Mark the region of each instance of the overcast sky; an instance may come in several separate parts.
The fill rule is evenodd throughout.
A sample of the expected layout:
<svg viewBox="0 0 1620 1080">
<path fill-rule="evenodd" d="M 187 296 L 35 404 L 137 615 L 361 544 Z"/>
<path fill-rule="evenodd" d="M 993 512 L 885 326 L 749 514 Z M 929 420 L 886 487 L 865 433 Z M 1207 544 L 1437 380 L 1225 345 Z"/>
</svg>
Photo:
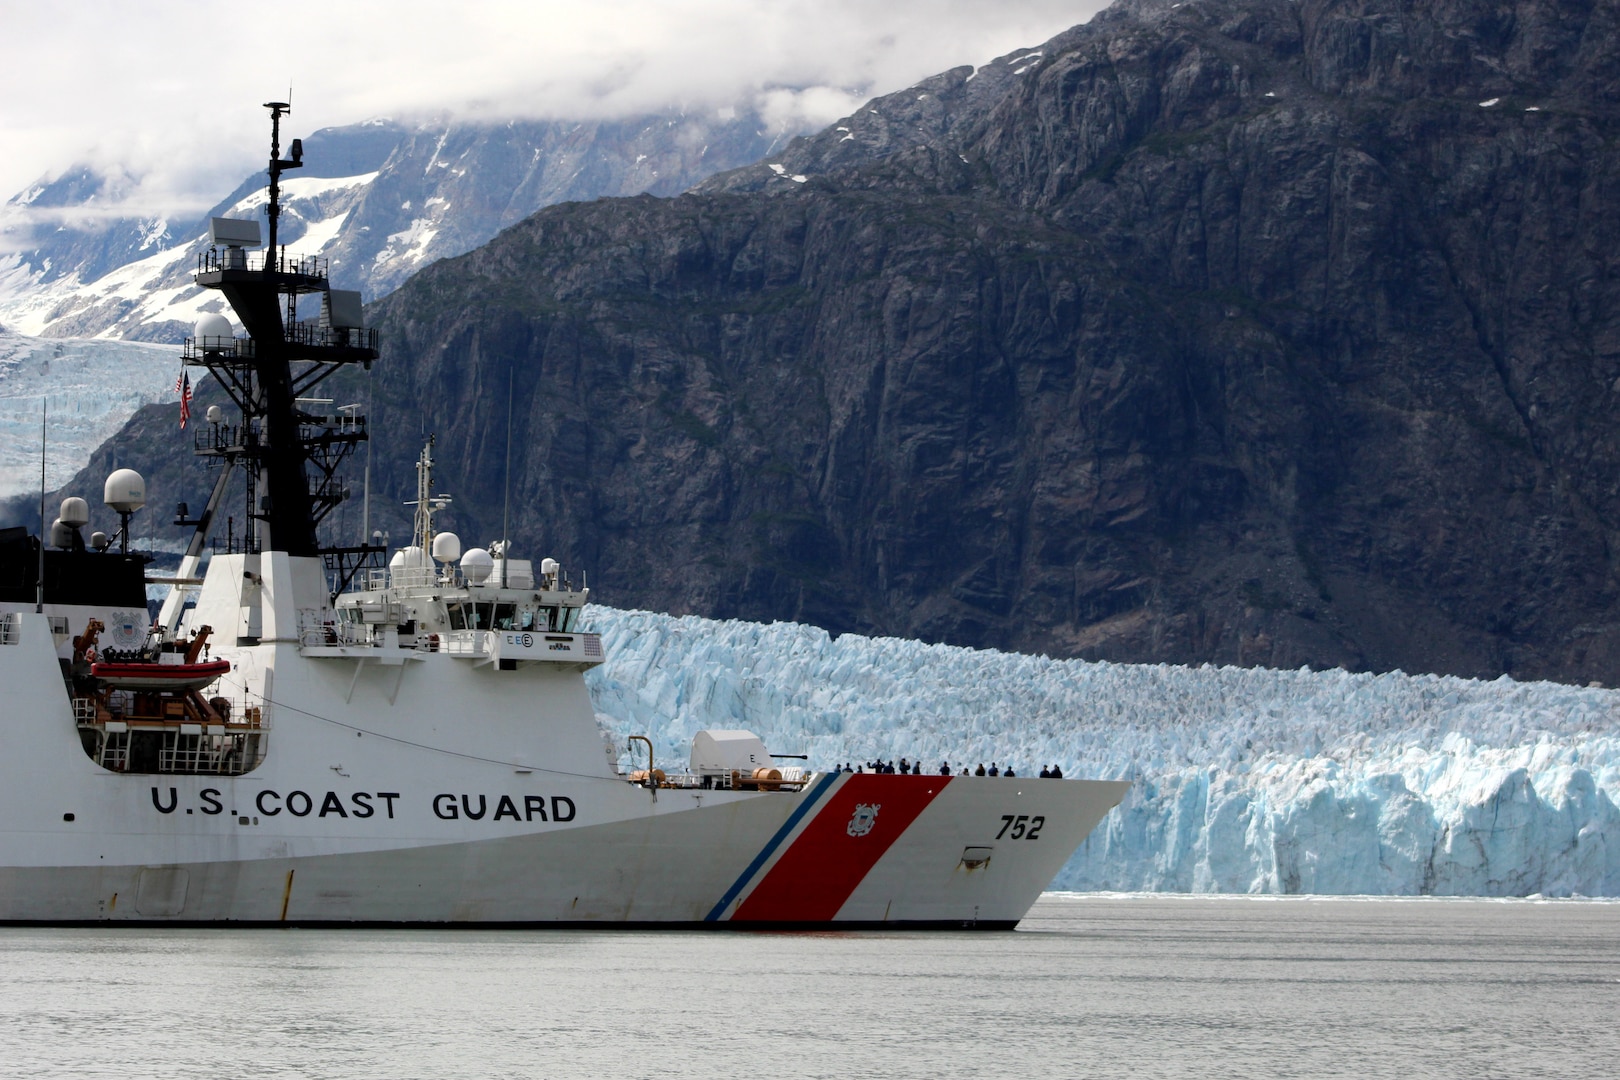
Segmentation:
<svg viewBox="0 0 1620 1080">
<path fill-rule="evenodd" d="M 1106 6 L 1101 0 L 481 0 L 329 0 L 250 4 L 188 0 L 0 0 L 0 202 L 77 162 L 124 165 L 135 179 L 131 203 L 150 212 L 202 209 L 263 163 L 267 131 L 260 103 L 294 94 L 289 137 L 379 116 L 586 117 L 633 114 L 679 104 L 706 106 L 762 98 L 771 109 L 825 122 L 847 114 L 865 96 L 888 92 L 952 66 L 977 63 L 1046 39 Z"/>
</svg>

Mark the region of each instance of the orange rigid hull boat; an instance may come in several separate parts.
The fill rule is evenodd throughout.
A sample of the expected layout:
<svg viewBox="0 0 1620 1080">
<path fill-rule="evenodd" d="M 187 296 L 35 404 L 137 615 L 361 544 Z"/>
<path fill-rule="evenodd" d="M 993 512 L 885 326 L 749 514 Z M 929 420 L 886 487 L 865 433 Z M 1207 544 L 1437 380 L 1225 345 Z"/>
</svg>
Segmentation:
<svg viewBox="0 0 1620 1080">
<path fill-rule="evenodd" d="M 232 664 L 224 659 L 201 663 L 168 665 L 156 663 L 118 663 L 100 662 L 92 664 L 91 671 L 94 677 L 106 686 L 122 689 L 202 689 L 230 670 Z"/>
</svg>

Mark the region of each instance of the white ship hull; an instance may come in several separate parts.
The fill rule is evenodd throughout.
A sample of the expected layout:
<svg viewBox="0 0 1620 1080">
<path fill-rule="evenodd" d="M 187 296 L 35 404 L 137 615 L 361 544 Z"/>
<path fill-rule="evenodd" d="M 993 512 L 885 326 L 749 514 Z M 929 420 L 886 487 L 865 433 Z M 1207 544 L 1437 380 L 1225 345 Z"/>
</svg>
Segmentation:
<svg viewBox="0 0 1620 1080">
<path fill-rule="evenodd" d="M 13 615 L 16 641 L 0 649 L 7 775 L 0 787 L 0 921 L 285 924 L 1012 926 L 1123 791 L 1123 782 L 816 773 L 798 793 L 649 788 L 628 784 L 607 767 L 593 733 L 561 722 L 588 702 L 578 672 L 533 667 L 507 672 L 439 652 L 391 666 L 310 653 L 291 640 L 235 650 L 236 679 L 275 679 L 266 760 L 243 777 L 109 772 L 84 754 L 59 680 L 18 677 L 56 666 L 57 649 L 43 616 Z M 265 557 L 267 590 L 290 569 L 285 556 Z M 223 557 L 211 573 L 235 571 Z M 855 808 L 876 808 L 865 823 Z"/>
</svg>

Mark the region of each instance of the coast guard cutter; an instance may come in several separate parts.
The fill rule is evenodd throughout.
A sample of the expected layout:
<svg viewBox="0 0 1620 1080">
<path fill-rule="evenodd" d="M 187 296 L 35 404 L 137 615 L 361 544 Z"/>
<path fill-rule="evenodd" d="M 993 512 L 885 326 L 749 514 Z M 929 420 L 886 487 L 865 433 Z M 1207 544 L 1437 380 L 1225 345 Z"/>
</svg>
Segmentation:
<svg viewBox="0 0 1620 1080">
<path fill-rule="evenodd" d="M 582 621 L 588 591 L 553 560 L 518 560 L 505 541 L 464 551 L 454 534 L 434 531 L 431 442 L 419 461 L 414 540 L 382 565 L 379 546 L 321 547 L 317 525 L 344 497 L 336 468 L 367 435 L 354 409 L 328 416 L 308 394 L 333 372 L 378 358 L 376 333 L 361 326 L 359 295 L 330 288 L 323 258 L 290 256 L 277 242 L 281 174 L 302 164 L 299 140 L 280 154 L 281 103 L 272 103 L 267 245 L 260 247 L 259 222 L 216 218 L 195 279 L 228 300 L 244 332 L 215 314 L 184 344 L 184 363 L 209 371 L 235 404 L 235 416 L 215 405 L 196 429 L 195 449 L 218 467 L 217 483 L 155 625 L 146 610 L 147 560 L 128 551 L 129 520 L 146 498 L 139 474 L 120 469 L 103 492 L 123 527 L 83 539 L 89 506 L 69 497 L 46 536 L 0 531 L 0 922 L 48 923 L 822 926 L 1012 927 L 1125 789 L 1123 782 L 845 773 L 777 767 L 759 739 L 743 731 L 701 731 L 681 771 L 659 769 L 649 740 L 632 737 L 630 770 L 594 718 L 583 672 L 604 661 L 601 640 Z M 244 481 L 248 515 L 197 577 L 215 514 L 233 474 Z"/>
</svg>

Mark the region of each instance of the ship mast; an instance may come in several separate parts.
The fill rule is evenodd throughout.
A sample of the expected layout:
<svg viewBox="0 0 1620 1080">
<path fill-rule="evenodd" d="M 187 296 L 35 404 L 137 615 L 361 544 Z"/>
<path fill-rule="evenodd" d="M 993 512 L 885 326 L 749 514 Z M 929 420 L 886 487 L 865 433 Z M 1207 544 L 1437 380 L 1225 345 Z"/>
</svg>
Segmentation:
<svg viewBox="0 0 1620 1080">
<path fill-rule="evenodd" d="M 413 544 L 425 555 L 431 555 L 434 541 L 433 516 L 452 502 L 451 495 L 436 496 L 432 494 L 434 484 L 432 478 L 433 460 L 432 453 L 435 437 L 430 435 L 417 461 L 417 498 L 405 504 L 415 507 Z"/>
<path fill-rule="evenodd" d="M 278 239 L 282 172 L 303 167 L 301 139 L 292 139 L 287 159 L 281 156 L 280 119 L 292 110 L 286 102 L 271 102 L 271 152 L 268 164 L 268 246 L 261 255 L 257 221 L 216 217 L 210 224 L 210 247 L 199 255 L 195 283 L 225 296 L 247 336 L 206 336 L 186 339 L 184 363 L 209 370 L 240 410 L 240 423 L 212 422 L 197 438 L 198 454 L 244 468 L 248 501 L 243 542 L 245 552 L 277 550 L 300 556 L 327 555 L 329 565 L 346 577 L 375 549 L 367 545 L 321 548 L 316 531 L 322 520 L 343 501 L 347 492 L 337 474 L 338 465 L 368 436 L 363 416 L 327 416 L 304 410 L 309 392 L 343 367 L 358 364 L 368 369 L 378 355 L 376 331 L 361 326 L 359 294 L 331 289 L 324 257 L 289 255 Z M 319 297 L 319 315 L 300 322 L 296 308 L 300 297 Z"/>
</svg>

